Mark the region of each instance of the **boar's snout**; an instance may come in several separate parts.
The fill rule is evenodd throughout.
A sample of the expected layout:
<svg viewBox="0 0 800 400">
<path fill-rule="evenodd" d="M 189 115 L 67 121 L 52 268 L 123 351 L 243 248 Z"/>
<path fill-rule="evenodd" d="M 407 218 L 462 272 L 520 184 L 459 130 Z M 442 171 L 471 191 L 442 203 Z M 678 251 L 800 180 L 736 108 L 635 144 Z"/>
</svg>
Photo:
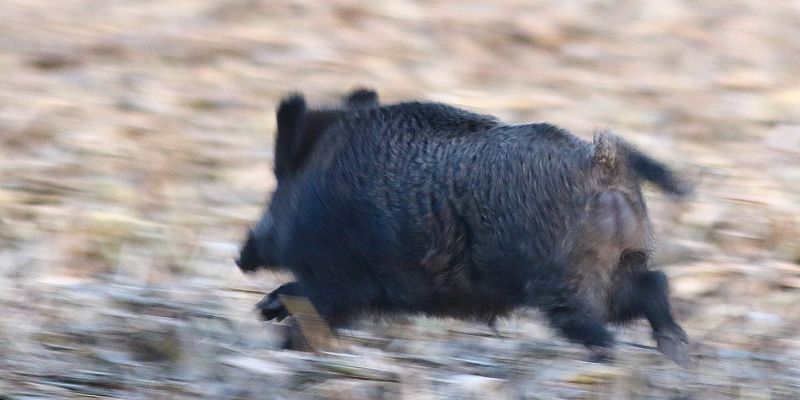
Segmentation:
<svg viewBox="0 0 800 400">
<path fill-rule="evenodd" d="M 242 248 L 239 256 L 235 261 L 237 266 L 244 272 L 251 272 L 261 268 L 274 268 L 280 266 L 276 255 L 277 251 L 271 224 L 262 224 L 249 231 L 248 236 Z"/>
<path fill-rule="evenodd" d="M 239 257 L 235 261 L 236 265 L 244 272 L 250 272 L 254 271 L 260 266 L 265 265 L 260 254 L 259 254 L 257 242 L 253 231 L 250 231 L 244 245 L 241 250 Z"/>
</svg>

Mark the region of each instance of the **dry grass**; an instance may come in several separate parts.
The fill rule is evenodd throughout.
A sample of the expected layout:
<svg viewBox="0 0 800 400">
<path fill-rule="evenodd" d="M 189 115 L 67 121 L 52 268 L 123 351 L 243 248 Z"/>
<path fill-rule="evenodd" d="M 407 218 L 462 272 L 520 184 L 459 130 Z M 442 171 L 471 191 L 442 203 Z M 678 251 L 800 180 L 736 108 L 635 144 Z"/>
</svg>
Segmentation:
<svg viewBox="0 0 800 400">
<path fill-rule="evenodd" d="M 800 9 L 796 2 L 727 0 L 707 3 L 676 1 L 478 1 L 296 2 L 280 0 L 172 1 L 6 0 L 0 7 L 0 306 L 0 398 L 385 398 L 424 399 L 453 398 L 638 398 L 791 399 L 800 397 L 800 316 L 800 114 Z M 343 354 L 314 355 L 273 350 L 283 327 L 256 322 L 251 305 L 288 276 L 243 277 L 230 262 L 247 225 L 256 219 L 274 181 L 270 172 L 274 105 L 287 90 L 302 90 L 318 102 L 331 101 L 348 89 L 362 85 L 375 87 L 386 101 L 417 98 L 445 101 L 514 121 L 549 121 L 588 137 L 593 129 L 610 127 L 698 181 L 696 196 L 676 205 L 656 193 L 648 194 L 661 236 L 659 260 L 672 279 L 678 317 L 698 344 L 698 369 L 682 372 L 651 350 L 622 344 L 615 365 L 589 365 L 579 347 L 559 341 L 533 319 L 523 315 L 500 324 L 503 339 L 467 323 L 421 319 L 391 324 L 369 324 L 342 337 L 349 349 Z M 646 326 L 639 325 L 619 330 L 622 341 L 650 345 Z"/>
</svg>

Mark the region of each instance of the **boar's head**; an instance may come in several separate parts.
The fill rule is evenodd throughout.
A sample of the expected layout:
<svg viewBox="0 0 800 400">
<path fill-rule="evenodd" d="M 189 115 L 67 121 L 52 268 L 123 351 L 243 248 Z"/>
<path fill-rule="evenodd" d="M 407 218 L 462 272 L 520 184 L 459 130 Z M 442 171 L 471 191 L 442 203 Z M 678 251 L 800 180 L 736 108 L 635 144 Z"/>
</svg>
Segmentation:
<svg viewBox="0 0 800 400">
<path fill-rule="evenodd" d="M 275 268 L 281 266 L 280 247 L 277 240 L 278 230 L 291 204 L 291 194 L 294 176 L 298 174 L 310 158 L 316 144 L 329 126 L 337 120 L 341 113 L 350 109 L 367 108 L 379 105 L 377 92 L 360 88 L 353 91 L 343 98 L 344 108 L 332 109 L 308 110 L 303 96 L 299 94 L 290 95 L 281 102 L 276 113 L 277 127 L 274 163 L 274 171 L 277 181 L 277 186 L 272 198 L 259 222 L 250 230 L 239 255 L 235 262 L 242 271 L 250 272 L 263 268 Z"/>
</svg>

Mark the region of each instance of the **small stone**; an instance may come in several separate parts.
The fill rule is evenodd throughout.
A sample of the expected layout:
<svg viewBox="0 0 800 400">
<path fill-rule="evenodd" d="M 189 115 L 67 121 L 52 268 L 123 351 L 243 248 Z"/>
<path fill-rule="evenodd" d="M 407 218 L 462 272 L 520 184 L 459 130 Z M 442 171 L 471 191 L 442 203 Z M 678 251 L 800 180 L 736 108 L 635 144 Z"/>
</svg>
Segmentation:
<svg viewBox="0 0 800 400">
<path fill-rule="evenodd" d="M 256 374 L 267 375 L 288 375 L 289 373 L 284 367 L 283 365 L 262 359 L 244 356 L 231 356 L 229 357 L 223 357 L 220 361 L 221 363 L 242 369 Z"/>
<path fill-rule="evenodd" d="M 620 377 L 620 372 L 616 367 L 604 365 L 600 365 L 595 368 L 588 370 L 579 372 L 579 373 L 569 376 L 565 380 L 565 382 L 582 385 L 595 385 L 605 383 Z"/>
<path fill-rule="evenodd" d="M 448 379 L 453 389 L 452 396 L 455 398 L 469 399 L 502 398 L 501 393 L 505 380 L 474 375 L 457 375 Z"/>
</svg>

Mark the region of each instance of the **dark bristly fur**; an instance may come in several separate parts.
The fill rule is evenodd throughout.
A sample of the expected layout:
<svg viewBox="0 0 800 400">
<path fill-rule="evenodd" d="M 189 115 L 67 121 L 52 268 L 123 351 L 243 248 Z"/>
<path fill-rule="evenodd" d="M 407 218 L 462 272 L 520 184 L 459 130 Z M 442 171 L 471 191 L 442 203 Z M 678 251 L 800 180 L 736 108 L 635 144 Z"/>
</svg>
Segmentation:
<svg viewBox="0 0 800 400">
<path fill-rule="evenodd" d="M 506 125 L 493 118 L 437 103 L 378 104 L 376 92 L 360 89 L 347 96 L 341 109 L 308 110 L 301 95 L 290 96 L 279 106 L 275 161 L 278 186 L 263 218 L 251 231 L 237 264 L 244 270 L 284 267 L 293 272 L 297 281 L 279 287 L 259 304 L 264 319 L 281 319 L 289 315 L 278 300 L 278 294 L 305 295 L 334 327 L 362 314 L 418 313 L 490 321 L 520 307 L 538 308 L 565 337 L 588 346 L 598 358 L 607 355 L 614 339 L 604 324 L 647 318 L 662 352 L 683 366 L 688 363 L 687 338 L 670 313 L 666 276 L 649 268 L 651 228 L 639 182 L 649 180 L 665 191 L 679 195 L 686 192 L 681 182 L 665 167 L 610 133 L 596 134 L 592 144 L 549 124 Z"/>
</svg>

